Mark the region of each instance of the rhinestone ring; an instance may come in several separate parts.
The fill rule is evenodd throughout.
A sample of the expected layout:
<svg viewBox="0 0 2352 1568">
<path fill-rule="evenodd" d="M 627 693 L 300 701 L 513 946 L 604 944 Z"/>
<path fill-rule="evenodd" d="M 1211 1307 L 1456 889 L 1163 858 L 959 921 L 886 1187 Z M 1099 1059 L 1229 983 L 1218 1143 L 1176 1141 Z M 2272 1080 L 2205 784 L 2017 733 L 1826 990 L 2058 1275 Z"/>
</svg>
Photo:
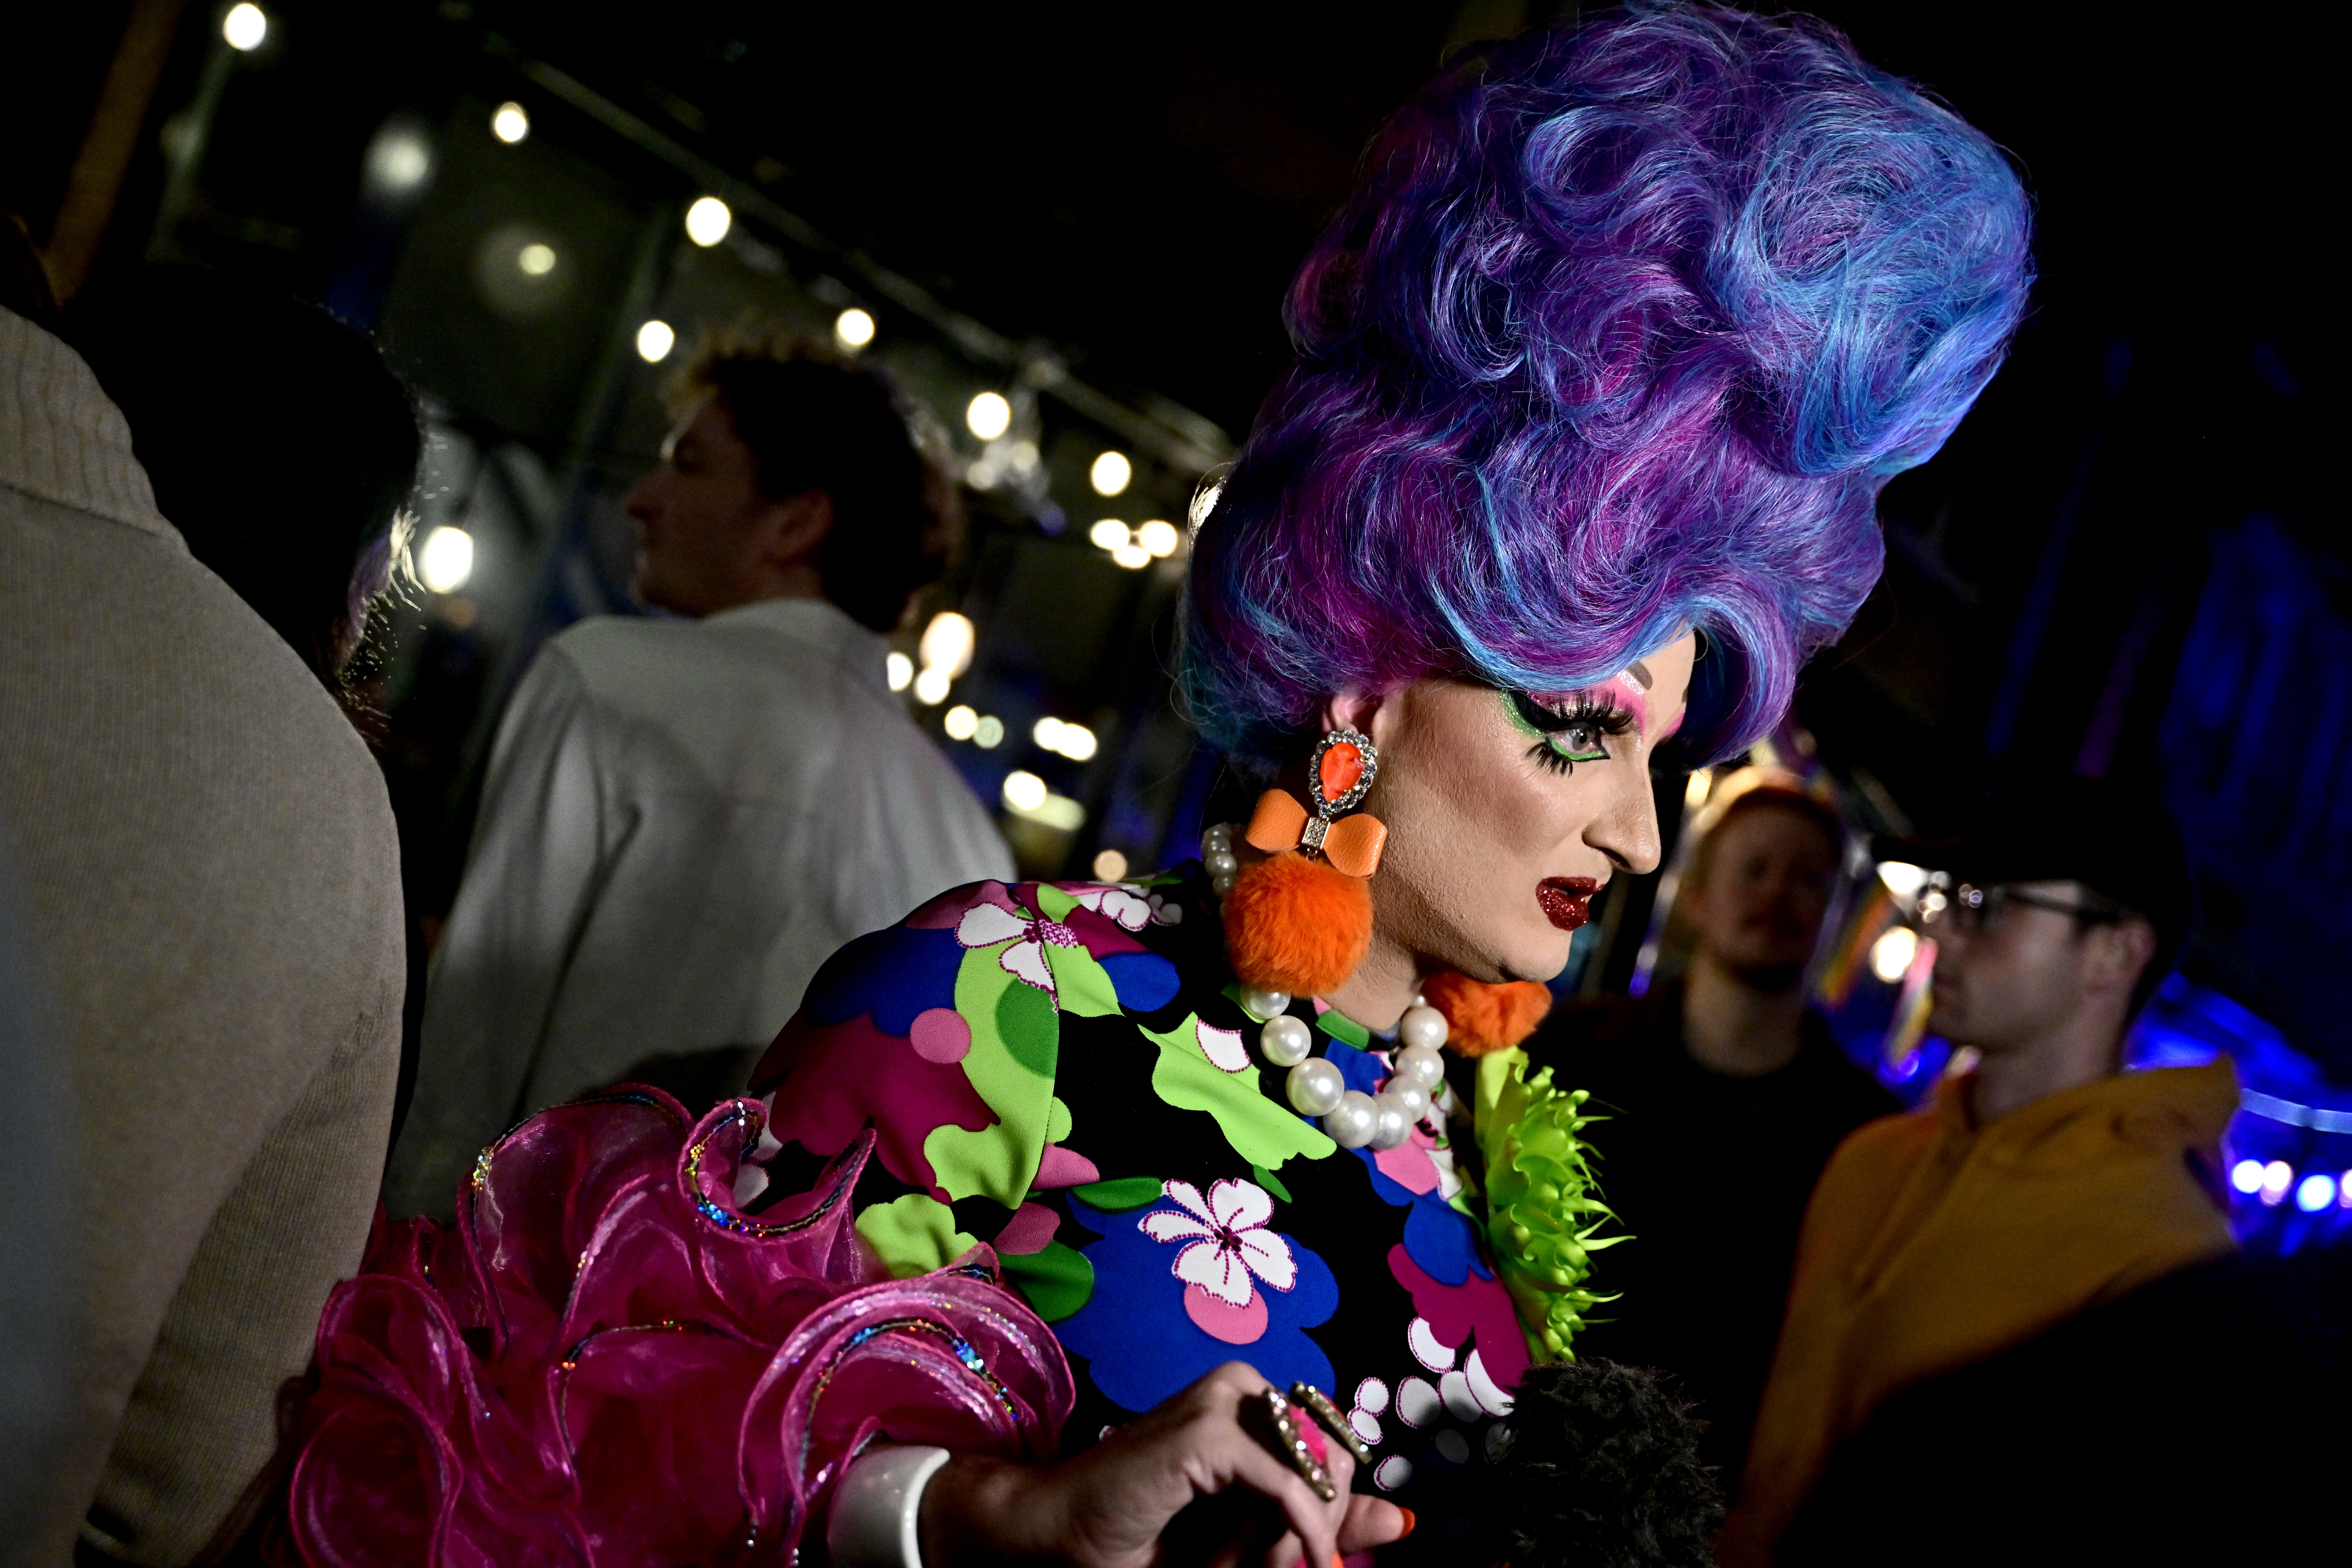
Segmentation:
<svg viewBox="0 0 2352 1568">
<path fill-rule="evenodd" d="M 1348 1450 L 1359 1465 L 1370 1465 L 1372 1456 L 1331 1399 L 1320 1390 L 1304 1382 L 1297 1382 L 1290 1388 L 1289 1398 L 1293 1405 L 1307 1409 L 1320 1425 Z"/>
<path fill-rule="evenodd" d="M 1282 1393 L 1269 1385 L 1260 1396 L 1271 1433 L 1260 1432 L 1261 1440 L 1269 1441 L 1276 1452 L 1297 1470 L 1320 1500 L 1328 1503 L 1338 1498 L 1337 1487 L 1317 1451 L 1322 1448 L 1321 1434 L 1301 1419 L 1295 1405 Z"/>
</svg>

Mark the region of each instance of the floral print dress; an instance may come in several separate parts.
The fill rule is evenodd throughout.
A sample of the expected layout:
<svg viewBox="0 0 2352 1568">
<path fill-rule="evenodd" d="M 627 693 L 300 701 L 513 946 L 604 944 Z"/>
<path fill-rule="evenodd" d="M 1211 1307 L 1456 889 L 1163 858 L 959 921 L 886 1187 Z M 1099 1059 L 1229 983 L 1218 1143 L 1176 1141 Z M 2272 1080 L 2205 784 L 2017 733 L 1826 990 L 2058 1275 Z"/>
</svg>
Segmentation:
<svg viewBox="0 0 2352 1568">
<path fill-rule="evenodd" d="M 896 1275 L 928 1273 L 984 1242 L 1066 1352 L 1079 1391 L 1064 1444 L 1080 1449 L 1228 1360 L 1245 1360 L 1278 1387 L 1300 1379 L 1329 1393 L 1374 1456 L 1355 1483 L 1415 1510 L 1417 1531 L 1381 1561 L 1442 1560 L 1469 1537 L 1467 1479 L 1496 1436 L 1530 1353 L 1509 1295 L 1495 1277 L 1445 1124 L 1450 1090 L 1402 1148 L 1344 1151 L 1286 1103 L 1286 1070 L 1263 1059 L 1225 959 L 1213 900 L 1196 864 L 1150 886 L 983 882 L 954 891 L 842 950 L 814 980 L 801 1009 L 753 1075 L 751 1092 L 772 1096 L 773 1190 L 789 1194 L 870 1125 L 878 1147 L 854 1194 L 857 1230 Z M 1389 1073 L 1385 1045 L 1349 1019 L 1294 1003 L 1351 1088 L 1375 1092 Z"/>
</svg>

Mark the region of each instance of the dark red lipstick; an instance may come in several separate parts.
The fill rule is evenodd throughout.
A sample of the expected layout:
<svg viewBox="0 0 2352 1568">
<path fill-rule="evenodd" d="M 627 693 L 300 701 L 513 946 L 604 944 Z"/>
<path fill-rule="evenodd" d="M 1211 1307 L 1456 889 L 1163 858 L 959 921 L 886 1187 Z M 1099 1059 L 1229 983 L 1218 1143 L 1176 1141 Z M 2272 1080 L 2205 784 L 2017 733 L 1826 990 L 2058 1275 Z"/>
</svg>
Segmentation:
<svg viewBox="0 0 2352 1568">
<path fill-rule="evenodd" d="M 1538 884 L 1538 898 L 1549 920 L 1559 929 L 1573 931 L 1586 924 L 1590 917 L 1590 900 L 1601 885 L 1595 879 L 1589 878 L 1550 878 Z"/>
</svg>

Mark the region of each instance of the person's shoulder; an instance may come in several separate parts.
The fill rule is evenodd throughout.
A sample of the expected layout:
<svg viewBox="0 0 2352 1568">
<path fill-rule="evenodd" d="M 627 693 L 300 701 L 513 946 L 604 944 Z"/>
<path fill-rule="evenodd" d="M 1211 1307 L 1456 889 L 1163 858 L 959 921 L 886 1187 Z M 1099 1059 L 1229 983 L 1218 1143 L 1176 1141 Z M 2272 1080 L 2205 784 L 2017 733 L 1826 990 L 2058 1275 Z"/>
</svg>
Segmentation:
<svg viewBox="0 0 2352 1568">
<path fill-rule="evenodd" d="M 1818 1015 L 1808 1014 L 1798 1066 L 1808 1080 L 1808 1094 L 1827 1112 L 1855 1124 L 1902 1112 L 1903 1101 L 1839 1047 Z"/>
</svg>

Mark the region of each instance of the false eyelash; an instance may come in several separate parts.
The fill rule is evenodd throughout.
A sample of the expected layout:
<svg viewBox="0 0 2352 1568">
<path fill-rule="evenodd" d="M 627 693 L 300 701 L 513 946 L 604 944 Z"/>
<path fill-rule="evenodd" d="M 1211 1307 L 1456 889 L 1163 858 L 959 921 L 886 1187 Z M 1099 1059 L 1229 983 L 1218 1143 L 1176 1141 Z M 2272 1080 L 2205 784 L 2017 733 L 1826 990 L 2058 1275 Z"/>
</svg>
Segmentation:
<svg viewBox="0 0 2352 1568">
<path fill-rule="evenodd" d="M 1580 695 L 1572 706 L 1564 710 L 1549 707 L 1524 692 L 1515 690 L 1509 693 L 1517 712 L 1528 726 L 1549 736 L 1588 724 L 1604 735 L 1622 735 L 1633 726 L 1633 716 L 1626 710 Z M 1571 775 L 1577 759 L 1563 756 L 1547 739 L 1529 748 L 1528 757 L 1558 774 Z M 1585 761 L 1607 760 L 1605 747 L 1601 756 Z"/>
</svg>

